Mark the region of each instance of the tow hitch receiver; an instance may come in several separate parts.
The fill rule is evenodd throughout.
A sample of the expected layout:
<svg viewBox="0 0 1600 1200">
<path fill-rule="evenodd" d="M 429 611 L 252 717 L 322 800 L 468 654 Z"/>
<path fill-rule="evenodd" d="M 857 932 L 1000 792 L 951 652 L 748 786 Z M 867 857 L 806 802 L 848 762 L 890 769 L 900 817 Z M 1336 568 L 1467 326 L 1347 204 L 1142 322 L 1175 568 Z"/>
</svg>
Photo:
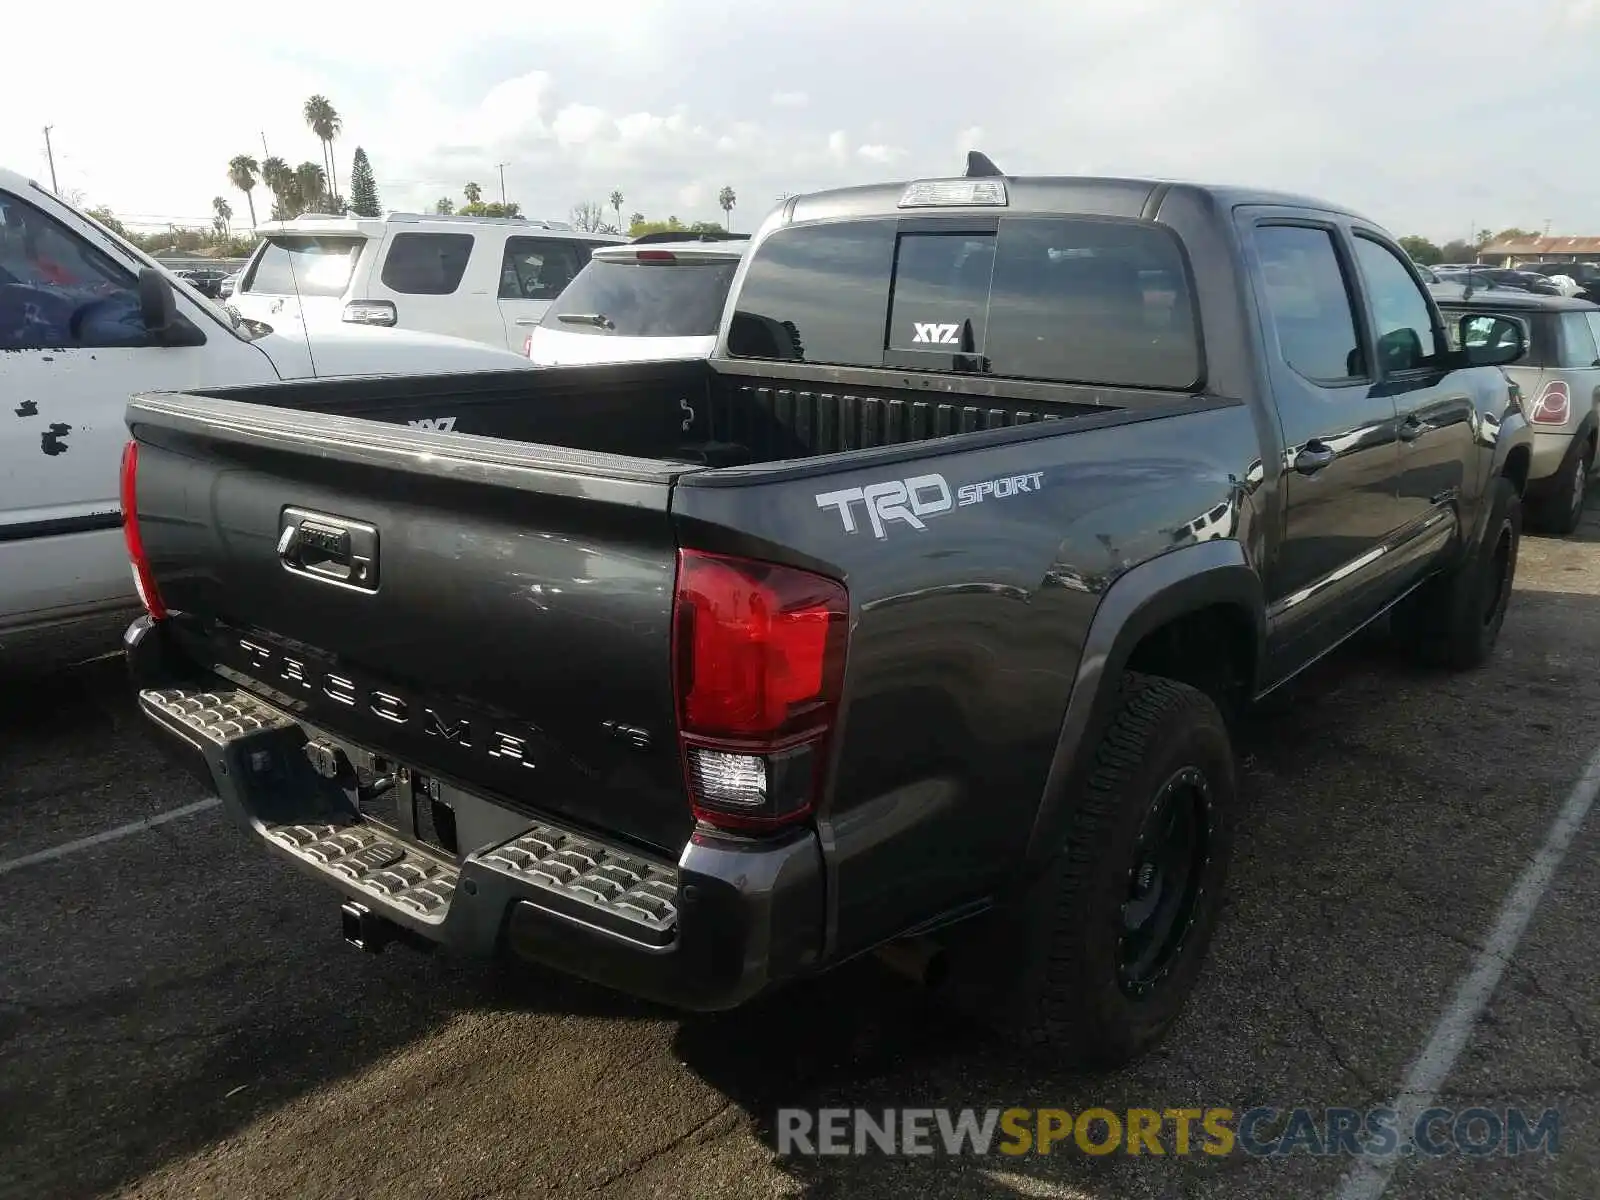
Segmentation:
<svg viewBox="0 0 1600 1200">
<path fill-rule="evenodd" d="M 393 937 L 394 930 L 392 924 L 357 901 L 345 901 L 340 908 L 342 929 L 345 940 L 354 946 L 373 954 L 381 953 Z"/>
</svg>

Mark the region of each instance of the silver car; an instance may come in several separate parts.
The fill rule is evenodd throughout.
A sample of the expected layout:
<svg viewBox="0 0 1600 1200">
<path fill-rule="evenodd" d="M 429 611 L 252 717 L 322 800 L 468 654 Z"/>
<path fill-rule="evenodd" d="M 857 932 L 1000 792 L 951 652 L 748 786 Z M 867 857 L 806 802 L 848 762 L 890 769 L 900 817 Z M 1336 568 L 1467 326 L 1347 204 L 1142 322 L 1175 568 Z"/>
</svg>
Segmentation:
<svg viewBox="0 0 1600 1200">
<path fill-rule="evenodd" d="M 1528 522 L 1547 532 L 1566 536 L 1578 526 L 1596 459 L 1597 426 L 1600 422 L 1600 306 L 1579 299 L 1500 291 L 1474 293 L 1466 298 L 1445 298 L 1437 287 L 1433 291 L 1452 333 L 1463 315 L 1479 313 L 1516 320 L 1528 331 L 1529 350 L 1524 358 L 1503 369 L 1521 391 L 1522 405 L 1536 436 L 1526 493 Z"/>
</svg>

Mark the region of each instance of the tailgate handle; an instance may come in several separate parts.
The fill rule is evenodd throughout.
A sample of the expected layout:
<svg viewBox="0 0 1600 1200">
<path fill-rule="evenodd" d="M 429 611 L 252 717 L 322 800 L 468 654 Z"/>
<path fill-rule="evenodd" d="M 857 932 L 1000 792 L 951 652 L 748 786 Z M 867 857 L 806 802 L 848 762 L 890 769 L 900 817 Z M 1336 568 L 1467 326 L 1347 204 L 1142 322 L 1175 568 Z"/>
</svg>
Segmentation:
<svg viewBox="0 0 1600 1200">
<path fill-rule="evenodd" d="M 376 592 L 378 583 L 378 532 L 374 526 L 347 518 L 291 507 L 283 509 L 277 548 L 278 555 L 286 570 L 306 578 L 365 592 Z"/>
</svg>

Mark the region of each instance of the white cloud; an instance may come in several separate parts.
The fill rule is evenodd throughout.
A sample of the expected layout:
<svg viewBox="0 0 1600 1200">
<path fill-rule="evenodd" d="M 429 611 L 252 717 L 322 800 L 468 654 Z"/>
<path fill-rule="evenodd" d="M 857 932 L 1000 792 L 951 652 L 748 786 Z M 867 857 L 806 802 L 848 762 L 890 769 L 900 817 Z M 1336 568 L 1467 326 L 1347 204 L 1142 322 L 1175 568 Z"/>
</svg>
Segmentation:
<svg viewBox="0 0 1600 1200">
<path fill-rule="evenodd" d="M 616 122 L 610 119 L 602 109 L 585 104 L 571 104 L 560 110 L 551 124 L 551 130 L 558 144 L 569 147 L 592 141 L 602 134 L 614 135 L 619 131 Z"/>
<path fill-rule="evenodd" d="M 805 91 L 781 91 L 772 93 L 771 102 L 775 107 L 792 108 L 802 108 L 808 105 L 810 97 Z"/>
<path fill-rule="evenodd" d="M 827 144 L 828 153 L 835 162 L 843 164 L 848 159 L 848 139 L 844 130 L 834 130 L 828 135 Z"/>
<path fill-rule="evenodd" d="M 904 156 L 906 152 L 901 148 L 880 144 L 867 144 L 859 147 L 856 152 L 860 158 L 870 162 L 886 166 Z"/>
</svg>

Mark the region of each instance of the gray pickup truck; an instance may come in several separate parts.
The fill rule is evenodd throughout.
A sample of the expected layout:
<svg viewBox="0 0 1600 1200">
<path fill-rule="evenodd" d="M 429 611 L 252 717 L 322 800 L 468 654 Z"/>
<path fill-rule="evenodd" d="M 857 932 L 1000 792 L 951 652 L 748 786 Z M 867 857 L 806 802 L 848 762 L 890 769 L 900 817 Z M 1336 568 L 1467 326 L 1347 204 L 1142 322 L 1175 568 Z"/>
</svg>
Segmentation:
<svg viewBox="0 0 1600 1200">
<path fill-rule="evenodd" d="M 345 937 L 371 949 L 396 940 L 484 955 L 510 952 L 684 1009 L 717 1010 L 868 951 L 882 951 L 1006 1033 L 1088 1065 L 1127 1062 L 1161 1038 L 1194 986 L 1217 918 L 1238 808 L 1232 717 L 1386 612 L 1404 650 L 1453 669 L 1482 663 L 1500 632 L 1515 572 L 1531 437 L 1502 367 L 1526 348 L 1516 322 L 1451 346 L 1439 309 L 1390 235 L 1350 211 L 1289 195 L 1130 180 L 1007 177 L 974 153 L 964 176 L 792 197 L 767 217 L 737 272 L 712 359 L 435 377 L 335 380 L 133 398 L 122 482 L 128 547 L 148 610 L 124 639 L 142 709 L 257 842 L 337 892 Z"/>
</svg>

